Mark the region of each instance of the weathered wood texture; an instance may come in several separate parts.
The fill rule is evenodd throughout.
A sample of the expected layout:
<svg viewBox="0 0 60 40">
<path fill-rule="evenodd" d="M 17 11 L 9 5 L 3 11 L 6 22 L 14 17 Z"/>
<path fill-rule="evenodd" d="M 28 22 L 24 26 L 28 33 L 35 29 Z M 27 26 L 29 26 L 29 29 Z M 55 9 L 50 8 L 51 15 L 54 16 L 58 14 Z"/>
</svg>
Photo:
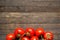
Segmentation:
<svg viewBox="0 0 60 40">
<path fill-rule="evenodd" d="M 10 23 L 8 24 L 12 23 L 16 23 L 27 24 L 32 24 L 30 23 L 37 24 L 37 23 L 42 24 L 40 23 L 45 24 L 45 23 L 48 24 L 46 23 L 50 24 L 48 23 L 54 24 L 52 23 L 57 24 L 59 24 L 60 22 L 60 13 L 50 13 L 46 12 L 45 14 L 45 12 L 35 13 L 31 14 L 33 13 L 16 13 L 18 12 L 15 13 L 11 12 L 13 13 L 8 12 L 10 13 L 6 12 L 5 13 L 1 13 L 2 15 L 0 17 L 0 23 Z M 7 15 L 6 16 L 6 14 L 7 14 Z"/>
<path fill-rule="evenodd" d="M 32 13 L 25 13 L 11 12 L 0 12 L 0 40 L 6 40 L 6 35 L 9 33 L 13 33 L 14 29 L 18 27 L 20 27 L 24 29 L 28 28 L 26 27 L 31 27 L 35 29 L 39 28 L 40 27 L 44 28 L 45 31 L 49 31 L 53 32 L 54 36 L 54 40 L 60 40 L 60 13 L 52 12 L 46 12 Z"/>
<path fill-rule="evenodd" d="M 60 0 L 0 0 L 0 11 L 3 12 L 3 11 L 8 12 L 6 11 L 11 12 L 11 11 L 14 12 L 12 11 L 16 12 L 14 11 L 23 12 L 60 12 Z"/>
</svg>

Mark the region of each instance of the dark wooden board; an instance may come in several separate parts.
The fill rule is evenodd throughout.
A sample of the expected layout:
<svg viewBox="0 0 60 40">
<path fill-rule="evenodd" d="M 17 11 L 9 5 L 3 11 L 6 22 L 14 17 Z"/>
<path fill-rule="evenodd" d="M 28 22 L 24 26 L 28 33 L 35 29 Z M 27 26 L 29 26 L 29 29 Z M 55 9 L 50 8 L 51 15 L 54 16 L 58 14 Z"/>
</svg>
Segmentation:
<svg viewBox="0 0 60 40">
<path fill-rule="evenodd" d="M 5 12 L 3 11 L 8 12 L 18 12 L 16 11 L 21 12 L 60 12 L 60 0 L 0 0 L 0 12 Z"/>
</svg>

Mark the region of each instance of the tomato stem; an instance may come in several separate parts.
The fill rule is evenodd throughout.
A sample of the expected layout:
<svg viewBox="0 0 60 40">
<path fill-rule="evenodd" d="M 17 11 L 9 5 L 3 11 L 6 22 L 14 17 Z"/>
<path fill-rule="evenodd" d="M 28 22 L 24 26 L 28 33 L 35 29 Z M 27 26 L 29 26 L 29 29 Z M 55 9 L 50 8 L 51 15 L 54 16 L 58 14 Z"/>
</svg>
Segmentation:
<svg viewBox="0 0 60 40">
<path fill-rule="evenodd" d="M 18 39 L 21 40 L 21 38 Z"/>
<path fill-rule="evenodd" d="M 20 37 L 22 35 L 19 34 L 16 36 Z"/>
<path fill-rule="evenodd" d="M 44 38 L 41 39 L 44 40 Z"/>
<path fill-rule="evenodd" d="M 43 35 L 41 35 L 41 39 L 44 40 Z"/>
<path fill-rule="evenodd" d="M 27 32 L 25 33 L 20 37 L 26 36 L 30 36 L 30 34 L 31 33 Z"/>
</svg>

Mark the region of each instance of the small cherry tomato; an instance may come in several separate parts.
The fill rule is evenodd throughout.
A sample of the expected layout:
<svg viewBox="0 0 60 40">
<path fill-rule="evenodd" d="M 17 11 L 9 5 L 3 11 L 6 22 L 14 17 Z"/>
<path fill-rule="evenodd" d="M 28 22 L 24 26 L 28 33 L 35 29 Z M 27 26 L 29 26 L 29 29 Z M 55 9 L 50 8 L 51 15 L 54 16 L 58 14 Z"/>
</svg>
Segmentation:
<svg viewBox="0 0 60 40">
<path fill-rule="evenodd" d="M 21 28 L 16 28 L 14 32 L 15 36 L 17 37 L 21 37 L 21 35 L 22 35 L 26 32 Z"/>
<path fill-rule="evenodd" d="M 22 37 L 22 39 L 20 40 L 29 40 L 29 38 L 27 37 Z"/>
<path fill-rule="evenodd" d="M 44 33 L 44 29 L 40 28 L 36 29 L 35 33 L 36 31 L 36 36 L 41 37 L 39 36 L 44 35 L 45 31 Z"/>
<path fill-rule="evenodd" d="M 6 36 L 6 40 L 14 40 L 15 39 L 15 35 L 13 34 L 9 34 Z"/>
<path fill-rule="evenodd" d="M 26 31 L 26 35 L 29 36 L 34 36 L 35 32 L 33 28 L 27 28 Z"/>
<path fill-rule="evenodd" d="M 37 36 L 33 36 L 32 35 L 31 40 L 39 40 Z"/>
<path fill-rule="evenodd" d="M 53 40 L 53 34 L 51 32 L 47 32 L 44 34 L 44 38 L 47 40 Z"/>
</svg>

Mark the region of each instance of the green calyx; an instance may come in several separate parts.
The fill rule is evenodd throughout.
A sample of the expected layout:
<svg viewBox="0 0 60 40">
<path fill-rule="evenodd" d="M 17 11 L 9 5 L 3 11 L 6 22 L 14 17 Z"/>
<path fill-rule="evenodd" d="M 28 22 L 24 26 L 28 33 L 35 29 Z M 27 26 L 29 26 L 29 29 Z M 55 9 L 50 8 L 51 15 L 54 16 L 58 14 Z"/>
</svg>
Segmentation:
<svg viewBox="0 0 60 40">
<path fill-rule="evenodd" d="M 30 36 L 30 33 L 28 32 L 25 34 L 28 36 Z"/>
<path fill-rule="evenodd" d="M 17 33 L 17 37 L 20 37 L 22 35 L 18 34 Z"/>
<path fill-rule="evenodd" d="M 49 33 L 48 35 L 47 33 L 47 39 L 51 38 L 50 37 Z"/>
</svg>

